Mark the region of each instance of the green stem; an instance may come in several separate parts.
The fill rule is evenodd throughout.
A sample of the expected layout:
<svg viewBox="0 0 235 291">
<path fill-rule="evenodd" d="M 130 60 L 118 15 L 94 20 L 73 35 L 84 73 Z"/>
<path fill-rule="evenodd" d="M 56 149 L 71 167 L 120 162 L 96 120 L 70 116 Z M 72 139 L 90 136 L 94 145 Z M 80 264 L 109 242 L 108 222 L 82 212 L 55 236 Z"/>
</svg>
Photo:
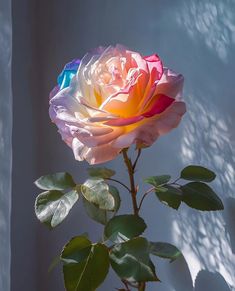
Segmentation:
<svg viewBox="0 0 235 291">
<path fill-rule="evenodd" d="M 145 291 L 146 285 L 146 283 L 144 282 L 140 282 L 142 283 L 139 283 L 138 291 Z"/>
<path fill-rule="evenodd" d="M 126 291 L 131 291 L 129 288 L 129 287 L 126 281 L 124 280 L 122 280 L 123 283 L 126 289 Z"/>
<path fill-rule="evenodd" d="M 137 196 L 137 189 L 135 185 L 134 174 L 134 169 L 132 163 L 127 154 L 128 149 L 125 149 L 122 151 L 123 155 L 124 161 L 127 167 L 129 176 L 130 184 L 130 191 L 132 199 L 133 210 L 135 215 L 138 215 L 138 211 L 139 211 L 137 203 L 136 194 Z"/>
<path fill-rule="evenodd" d="M 136 159 L 133 164 L 132 169 L 133 167 L 133 171 L 135 171 L 136 166 L 141 154 L 141 149 L 138 149 L 138 151 Z"/>
<path fill-rule="evenodd" d="M 130 192 L 132 191 L 128 188 L 130 187 L 127 187 L 125 184 L 118 180 L 111 178 L 106 178 L 106 180 L 112 181 L 117 183 L 121 185 L 127 190 Z"/>
<path fill-rule="evenodd" d="M 135 215 L 137 215 L 139 214 L 139 210 L 143 201 L 140 203 L 140 207 L 138 207 L 136 196 L 137 196 L 137 188 L 135 184 L 135 182 L 134 175 L 136 166 L 141 153 L 141 150 L 138 150 L 137 158 L 136 159 L 132 165 L 132 162 L 130 158 L 129 158 L 127 153 L 128 149 L 124 149 L 122 152 L 125 164 L 126 164 L 129 176 L 130 184 L 130 191 L 132 199 L 133 211 Z M 135 287 L 139 290 L 137 291 L 145 291 L 146 285 L 146 283 L 145 282 L 141 282 Z"/>
<path fill-rule="evenodd" d="M 146 191 L 142 197 L 142 198 L 139 205 L 138 210 L 140 211 L 142 205 L 144 200 L 148 194 L 152 192 L 152 190 L 153 192 L 155 188 L 153 187 L 151 188 L 147 191 Z"/>
</svg>

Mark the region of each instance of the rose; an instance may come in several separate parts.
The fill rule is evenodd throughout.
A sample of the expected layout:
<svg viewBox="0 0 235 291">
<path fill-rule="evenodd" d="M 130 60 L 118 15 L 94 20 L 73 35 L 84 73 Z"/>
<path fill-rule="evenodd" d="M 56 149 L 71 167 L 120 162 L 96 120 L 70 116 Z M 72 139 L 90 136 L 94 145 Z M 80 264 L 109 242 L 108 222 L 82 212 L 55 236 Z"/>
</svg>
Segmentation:
<svg viewBox="0 0 235 291">
<path fill-rule="evenodd" d="M 52 92 L 50 96 L 50 118 L 56 124 L 63 139 L 73 150 L 74 155 L 77 160 L 86 160 L 91 164 L 101 163 L 115 158 L 123 148 L 126 148 L 135 143 L 140 145 L 149 146 L 160 136 L 167 133 L 178 125 L 185 110 L 185 103 L 179 100 L 183 85 L 183 76 L 175 73 L 163 67 L 160 59 L 156 54 L 144 57 L 119 45 L 114 47 L 100 48 L 85 55 L 81 61 L 75 60 L 67 64 L 58 78 L 58 85 Z"/>
</svg>

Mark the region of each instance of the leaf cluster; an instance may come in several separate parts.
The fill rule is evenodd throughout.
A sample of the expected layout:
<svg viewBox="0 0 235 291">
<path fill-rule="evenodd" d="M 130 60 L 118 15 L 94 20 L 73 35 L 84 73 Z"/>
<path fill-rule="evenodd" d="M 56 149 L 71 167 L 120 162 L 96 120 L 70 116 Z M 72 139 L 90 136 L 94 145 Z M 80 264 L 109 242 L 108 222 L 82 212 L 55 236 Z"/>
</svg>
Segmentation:
<svg viewBox="0 0 235 291">
<path fill-rule="evenodd" d="M 182 255 L 179 249 L 175 246 L 166 242 L 156 242 L 148 241 L 143 235 L 147 227 L 145 221 L 138 215 L 117 215 L 121 204 L 121 200 L 118 189 L 109 183 L 118 181 L 112 178 L 116 174 L 113 170 L 105 168 L 91 168 L 87 170 L 90 177 L 84 183 L 76 183 L 70 173 L 62 172 L 40 177 L 35 183 L 37 187 L 43 190 L 35 200 L 35 212 L 38 219 L 51 229 L 57 227 L 67 216 L 77 201 L 81 200 L 88 216 L 104 226 L 103 239 L 94 243 L 85 235 L 79 235 L 71 239 L 64 247 L 60 255 L 59 261 L 63 264 L 64 283 L 67 291 L 94 291 L 100 286 L 108 274 L 110 266 L 127 286 L 138 287 L 141 282 L 160 281 L 156 274 L 156 270 L 152 260 L 153 256 L 173 261 Z M 183 202 L 190 207 L 204 211 L 223 210 L 223 203 L 215 192 L 208 184 L 214 180 L 216 176 L 211 170 L 201 166 L 191 165 L 182 170 L 178 179 L 171 182 L 171 175 L 152 176 L 144 179 L 145 183 L 150 184 L 152 188 L 145 193 L 154 192 L 159 201 L 177 210 Z M 118 182 L 128 190 L 127 186 Z M 182 184 L 182 180 L 187 182 Z"/>
<path fill-rule="evenodd" d="M 179 208 L 182 202 L 183 202 L 192 208 L 203 211 L 211 211 L 220 210 L 224 209 L 223 203 L 219 197 L 214 191 L 208 184 L 214 180 L 216 176 L 214 172 L 204 167 L 195 165 L 191 165 L 184 168 L 181 172 L 179 178 L 172 182 L 170 181 L 171 177 L 169 175 L 153 176 L 144 179 L 144 182 L 152 185 L 155 193 L 158 199 L 163 203 L 175 209 Z M 184 184 L 180 184 L 178 180 L 182 180 L 191 181 Z"/>
</svg>

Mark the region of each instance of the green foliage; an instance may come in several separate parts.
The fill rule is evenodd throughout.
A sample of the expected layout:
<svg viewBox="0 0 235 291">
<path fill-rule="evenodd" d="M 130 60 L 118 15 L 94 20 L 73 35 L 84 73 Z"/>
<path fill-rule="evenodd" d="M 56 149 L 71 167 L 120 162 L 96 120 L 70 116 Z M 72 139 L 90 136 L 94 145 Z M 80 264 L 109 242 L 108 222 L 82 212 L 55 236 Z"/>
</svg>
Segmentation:
<svg viewBox="0 0 235 291">
<path fill-rule="evenodd" d="M 171 244 L 163 242 L 149 242 L 149 250 L 151 254 L 162 258 L 170 259 L 171 261 L 171 262 L 178 258 L 178 257 L 182 255 L 178 248 Z"/>
<path fill-rule="evenodd" d="M 149 256 L 153 255 L 173 261 L 182 255 L 178 248 L 171 244 L 163 242 L 148 242 L 145 238 L 140 237 L 147 227 L 144 220 L 138 215 L 116 215 L 120 207 L 121 199 L 117 188 L 106 183 L 108 179 L 115 175 L 115 171 L 102 167 L 88 168 L 89 177 L 82 185 L 76 185 L 71 175 L 63 172 L 40 177 L 35 183 L 40 189 L 48 190 L 38 195 L 35 204 L 35 212 L 38 219 L 52 229 L 64 220 L 73 206 L 79 198 L 79 194 L 83 194 L 83 205 L 89 217 L 104 225 L 104 238 L 115 244 L 109 248 L 102 243 L 93 243 L 84 235 L 76 236 L 67 243 L 63 249 L 60 258 L 63 264 L 63 272 L 66 291 L 95 291 L 104 280 L 108 272 L 110 263 L 117 274 L 121 279 L 134 284 L 150 281 L 160 281 L 156 275 L 154 266 Z M 136 201 L 135 213 L 139 213 L 143 200 L 148 194 L 154 191 L 159 201 L 177 210 L 183 201 L 190 207 L 200 210 L 206 211 L 223 210 L 223 203 L 211 187 L 204 183 L 213 181 L 216 176 L 212 171 L 204 167 L 192 165 L 181 170 L 180 178 L 170 183 L 171 176 L 167 175 L 152 176 L 145 178 L 144 182 L 154 186 L 144 193 L 140 204 Z M 134 167 L 130 159 L 125 158 L 130 175 L 134 174 Z M 180 179 L 192 181 L 182 186 L 177 183 Z M 131 184 L 131 191 L 138 189 L 137 185 Z M 51 265 L 50 270 L 58 263 L 58 258 Z"/>
<path fill-rule="evenodd" d="M 95 204 L 90 202 L 83 197 L 83 205 L 85 209 L 88 216 L 95 221 L 104 225 L 107 223 L 108 217 L 108 211 L 106 210 L 101 209 Z"/>
<path fill-rule="evenodd" d="M 155 187 L 159 187 L 158 186 L 166 184 L 171 178 L 171 176 L 167 175 L 162 175 L 158 176 L 151 176 L 144 179 L 144 182 L 150 184 Z"/>
<path fill-rule="evenodd" d="M 64 246 L 64 247 L 61 254 L 61 260 L 65 263 L 78 263 L 85 259 L 86 259 L 90 252 L 92 245 L 91 241 L 85 236 L 77 236 L 73 238 Z"/>
<path fill-rule="evenodd" d="M 88 173 L 91 177 L 99 178 L 108 179 L 115 175 L 115 171 L 114 170 L 103 167 L 96 167 L 94 168 L 89 168 L 87 169 Z"/>
<path fill-rule="evenodd" d="M 208 185 L 202 182 L 210 182 L 214 180 L 216 176 L 214 172 L 204 167 L 194 165 L 190 165 L 182 170 L 179 179 L 172 183 L 168 183 L 171 177 L 169 175 L 153 176 L 144 179 L 144 183 L 145 182 L 154 186 L 156 195 L 161 202 L 175 209 L 178 209 L 182 201 L 186 203 L 190 207 L 200 210 L 210 211 L 223 209 L 223 205 L 222 202 L 215 192 Z M 176 183 L 180 179 L 194 181 L 183 186 Z"/>
<path fill-rule="evenodd" d="M 112 267 L 119 277 L 128 281 L 133 282 L 133 280 L 137 282 L 156 281 L 160 281 L 157 277 L 155 272 L 155 268 L 150 258 L 149 253 L 149 243 L 145 238 L 139 237 L 130 240 L 126 242 L 118 244 L 113 247 L 110 252 L 110 261 Z"/>
<path fill-rule="evenodd" d="M 82 236 L 79 236 L 72 239 L 64 248 L 61 255 L 61 258 L 64 263 L 63 270 L 65 286 L 67 291 L 94 291 L 104 280 L 107 275 L 109 268 L 109 253 L 108 248 L 104 245 L 99 243 L 95 244 L 91 244 L 91 243 L 87 238 Z"/>
<path fill-rule="evenodd" d="M 121 216 L 116 216 L 111 219 L 107 224 L 104 231 L 105 237 L 109 239 L 114 242 L 121 242 L 138 236 L 142 234 L 146 228 L 147 227 L 143 219 L 140 217 L 136 215 L 119 215 Z"/>
<path fill-rule="evenodd" d="M 165 204 L 175 209 L 178 209 L 181 203 L 182 197 L 182 193 L 180 189 L 169 185 L 165 185 L 164 187 L 157 187 L 155 190 L 155 192 L 159 200 Z"/>
<path fill-rule="evenodd" d="M 119 209 L 121 203 L 121 199 L 117 188 L 113 186 L 109 186 L 109 193 L 113 196 L 114 202 L 114 207 L 112 211 L 101 209 L 95 203 L 89 202 L 84 196 L 83 199 L 83 205 L 85 209 L 88 216 L 92 219 L 104 225 L 106 224 L 110 217 L 113 212 L 116 213 Z"/>
<path fill-rule="evenodd" d="M 121 200 L 118 189 L 115 186 L 109 185 L 109 191 L 112 196 L 113 196 L 114 200 L 114 206 L 113 210 L 115 213 L 118 212 L 119 209 L 121 204 Z"/>
<path fill-rule="evenodd" d="M 38 219 L 43 223 L 51 228 L 53 228 L 60 224 L 66 217 L 71 209 L 78 199 L 79 195 L 76 190 L 72 190 L 66 193 L 56 190 L 51 190 L 42 193 L 37 196 L 35 203 L 35 212 Z"/>
<path fill-rule="evenodd" d="M 115 199 L 111 193 L 108 184 L 102 179 L 95 178 L 91 179 L 87 179 L 85 183 L 81 186 L 81 191 L 83 195 L 89 202 L 93 203 L 99 207 L 100 209 L 114 211 L 115 209 Z"/>
<path fill-rule="evenodd" d="M 68 173 L 64 172 L 61 172 L 53 174 L 43 176 L 39 178 L 39 179 L 35 181 L 35 185 L 39 188 L 45 190 L 64 190 L 70 188 L 72 188 L 76 186 L 75 181 L 74 183 L 72 176 Z"/>
<path fill-rule="evenodd" d="M 204 211 L 211 211 L 220 210 L 224 209 L 223 204 L 221 200 L 217 195 L 207 184 L 200 182 L 191 182 L 183 186 L 181 186 L 181 189 L 183 193 L 182 200 L 189 206 L 196 209 Z"/>
<path fill-rule="evenodd" d="M 104 225 L 105 225 L 113 213 L 113 212 L 116 213 L 119 209 L 121 201 L 119 193 L 117 188 L 113 186 L 109 186 L 109 193 L 113 196 L 114 200 L 114 207 L 112 211 L 108 211 L 103 209 L 100 209 L 97 205 L 93 203 L 88 201 L 87 199 L 83 197 L 83 204 L 87 214 L 90 218 Z"/>
<path fill-rule="evenodd" d="M 216 174 L 210 170 L 201 166 L 192 165 L 185 167 L 181 172 L 181 173 L 180 177 L 183 179 L 193 181 L 197 181 L 210 182 L 214 180 L 216 176 Z"/>
</svg>

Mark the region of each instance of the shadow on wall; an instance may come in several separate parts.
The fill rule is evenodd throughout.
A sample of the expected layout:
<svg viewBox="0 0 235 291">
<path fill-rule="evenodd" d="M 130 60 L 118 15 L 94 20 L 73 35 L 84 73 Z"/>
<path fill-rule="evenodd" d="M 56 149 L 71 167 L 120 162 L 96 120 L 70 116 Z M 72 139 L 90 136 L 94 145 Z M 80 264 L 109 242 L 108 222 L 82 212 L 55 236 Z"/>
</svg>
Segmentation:
<svg viewBox="0 0 235 291">
<path fill-rule="evenodd" d="M 215 107 L 204 100 L 197 102 L 191 97 L 188 103 L 189 110 L 192 105 L 194 110 L 188 114 L 188 118 L 185 127 L 185 133 L 182 142 L 182 159 L 185 164 L 202 164 L 214 170 L 217 174 L 217 181 L 213 184 L 217 191 L 224 201 L 225 209 L 223 213 L 217 212 L 204 213 L 195 211 L 186 207 L 180 210 L 175 217 L 173 228 L 174 240 L 181 244 L 181 248 L 186 255 L 186 259 L 188 262 L 194 279 L 200 269 L 205 269 L 219 272 L 234 289 L 235 287 L 235 280 L 234 276 L 235 264 L 234 248 L 235 243 L 234 226 L 234 198 L 228 196 L 234 196 L 235 177 L 234 172 L 234 149 L 230 143 L 229 132 L 229 120 L 222 119 Z"/>
<path fill-rule="evenodd" d="M 223 277 L 218 273 L 212 273 L 208 271 L 203 270 L 198 273 L 195 283 L 195 287 L 194 291 L 205 291 L 205 285 L 207 289 L 208 290 L 219 291 L 223 290 L 224 291 L 230 291 L 230 289 Z"/>
<path fill-rule="evenodd" d="M 234 255 L 235 255 L 235 199 L 230 197 L 231 198 L 227 198 L 225 202 L 226 210 L 228 210 L 224 213 L 225 225 L 226 236 L 231 243 L 231 249 Z"/>
<path fill-rule="evenodd" d="M 217 291 L 230 291 L 232 290 L 228 285 L 223 277 L 220 273 L 216 272 L 215 273 L 204 270 L 199 271 L 196 277 L 194 284 L 193 283 L 188 266 L 183 257 L 173 263 L 170 268 L 170 279 L 175 291 L 206 291 L 210 290 Z"/>
<path fill-rule="evenodd" d="M 182 208 L 175 216 L 172 233 L 175 241 L 182 250 L 189 266 L 193 281 L 195 280 L 195 291 L 213 290 L 220 291 L 235 290 L 235 242 L 234 219 L 235 202 L 234 198 L 235 178 L 235 142 L 233 138 L 234 125 L 234 92 L 234 77 L 228 73 L 235 70 L 234 51 L 235 47 L 235 15 L 231 12 L 235 10 L 235 1 L 185 1 L 179 14 L 177 20 L 179 26 L 184 29 L 186 34 L 193 39 L 195 49 L 200 58 L 192 61 L 189 75 L 195 78 L 186 90 L 185 98 L 188 105 L 188 114 L 184 121 L 184 125 L 181 148 L 181 157 L 183 165 L 192 164 L 200 164 L 208 167 L 216 172 L 217 178 L 213 185 L 224 201 L 225 209 L 223 213 L 218 212 L 200 213 L 186 207 Z M 175 286 L 177 291 L 187 290 L 194 290 L 188 277 L 185 283 L 189 285 L 185 290 L 182 281 L 175 279 Z M 222 76 L 222 70 L 227 74 Z M 183 267 L 179 262 L 179 267 Z"/>
</svg>

